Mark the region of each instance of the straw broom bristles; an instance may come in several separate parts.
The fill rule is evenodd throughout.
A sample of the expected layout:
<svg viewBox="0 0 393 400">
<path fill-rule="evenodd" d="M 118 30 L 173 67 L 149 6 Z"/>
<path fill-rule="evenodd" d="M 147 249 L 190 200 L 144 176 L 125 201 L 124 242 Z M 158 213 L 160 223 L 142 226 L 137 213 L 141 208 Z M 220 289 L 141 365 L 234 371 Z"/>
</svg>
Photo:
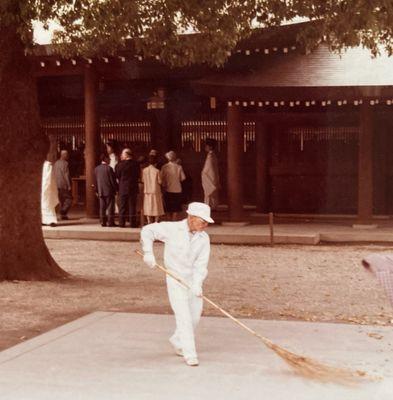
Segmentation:
<svg viewBox="0 0 393 400">
<path fill-rule="evenodd" d="M 360 382 L 362 380 L 369 380 L 373 381 L 380 380 L 380 378 L 368 375 L 365 371 L 334 367 L 320 362 L 311 358 L 299 355 L 279 346 L 271 341 L 271 340 L 261 335 L 240 321 L 209 299 L 204 296 L 202 296 L 205 301 L 212 305 L 244 329 L 261 340 L 266 346 L 272 350 L 291 367 L 294 371 L 296 373 L 304 378 L 317 380 L 323 382 L 339 383 L 345 385 L 353 385 Z"/>
<path fill-rule="evenodd" d="M 204 295 L 201 295 L 203 299 L 244 329 L 261 340 L 266 346 L 272 350 L 293 369 L 293 371 L 304 378 L 316 380 L 323 382 L 328 382 L 346 385 L 352 385 L 359 383 L 363 380 L 374 381 L 380 380 L 380 377 L 372 376 L 368 375 L 365 371 L 334 367 L 320 362 L 311 358 L 299 355 L 277 345 L 267 338 L 258 333 L 233 316 Z M 187 288 L 189 288 L 188 284 L 170 270 L 156 263 L 158 268 Z M 144 255 L 136 249 L 136 253 L 142 256 Z"/>
<path fill-rule="evenodd" d="M 271 349 L 285 361 L 296 373 L 305 378 L 325 382 L 336 383 L 344 385 L 353 385 L 359 383 L 363 380 L 375 381 L 381 379 L 380 377 L 370 376 L 365 371 L 359 370 L 353 370 L 345 368 L 340 368 L 324 364 L 314 359 L 296 354 L 275 344 L 269 340 L 257 334 L 258 337 L 263 340 L 264 344 Z"/>
</svg>

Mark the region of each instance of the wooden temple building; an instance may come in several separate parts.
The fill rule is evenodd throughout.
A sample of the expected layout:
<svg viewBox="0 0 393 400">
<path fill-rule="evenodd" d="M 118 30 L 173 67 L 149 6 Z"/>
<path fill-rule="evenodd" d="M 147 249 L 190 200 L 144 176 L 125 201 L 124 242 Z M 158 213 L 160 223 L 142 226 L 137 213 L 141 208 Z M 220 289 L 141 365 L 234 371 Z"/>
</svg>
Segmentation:
<svg viewBox="0 0 393 400">
<path fill-rule="evenodd" d="M 138 156 L 155 147 L 162 154 L 170 149 L 176 149 L 192 179 L 194 200 L 202 199 L 200 173 L 204 161 L 203 142 L 207 137 L 217 139 L 221 178 L 221 203 L 228 205 L 230 221 L 244 221 L 244 205 L 254 206 L 259 213 L 271 212 L 289 214 L 356 214 L 359 223 L 368 224 L 375 214 L 393 214 L 393 59 L 386 56 L 372 58 L 369 51 L 359 48 L 351 49 L 339 55 L 331 52 L 322 44 L 313 52 L 307 54 L 296 42 L 296 33 L 301 25 L 296 24 L 273 29 L 256 31 L 253 36 L 239 44 L 224 67 L 219 70 L 199 66 L 171 69 L 161 64 L 158 56 L 146 60 L 131 49 L 110 57 L 62 59 L 54 53 L 52 46 L 40 46 L 34 56 L 43 126 L 49 136 L 55 137 L 59 144 L 74 150 L 84 146 L 85 172 L 78 172 L 86 182 L 86 211 L 89 216 L 95 215 L 95 194 L 91 188 L 93 173 L 102 144 L 110 138 L 129 144 Z"/>
</svg>

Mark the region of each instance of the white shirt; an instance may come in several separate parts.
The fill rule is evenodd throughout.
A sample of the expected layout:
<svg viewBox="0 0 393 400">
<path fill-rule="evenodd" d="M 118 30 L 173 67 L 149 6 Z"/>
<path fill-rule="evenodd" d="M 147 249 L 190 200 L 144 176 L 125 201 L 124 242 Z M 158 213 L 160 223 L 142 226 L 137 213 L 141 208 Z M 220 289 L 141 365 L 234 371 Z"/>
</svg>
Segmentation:
<svg viewBox="0 0 393 400">
<path fill-rule="evenodd" d="M 117 158 L 116 154 L 112 153 L 110 154 L 109 155 L 110 162 L 109 164 L 112 169 L 115 170 L 115 168 L 118 163 L 118 156 Z"/>
<path fill-rule="evenodd" d="M 141 242 L 144 253 L 153 253 L 153 242 L 157 240 L 165 243 L 164 254 L 164 262 L 166 267 L 174 272 L 182 278 L 197 285 L 201 286 L 207 275 L 207 269 L 210 252 L 210 240 L 207 232 L 198 232 L 190 233 L 187 219 L 176 222 L 167 222 L 155 223 L 144 226 L 141 231 Z"/>
</svg>

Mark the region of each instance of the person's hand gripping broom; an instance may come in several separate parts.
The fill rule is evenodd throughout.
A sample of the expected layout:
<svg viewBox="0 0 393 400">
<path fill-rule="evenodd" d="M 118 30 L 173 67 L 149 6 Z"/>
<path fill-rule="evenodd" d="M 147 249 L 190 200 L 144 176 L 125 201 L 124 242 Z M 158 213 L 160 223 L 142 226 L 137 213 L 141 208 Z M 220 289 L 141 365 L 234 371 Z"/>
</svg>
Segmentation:
<svg viewBox="0 0 393 400">
<path fill-rule="evenodd" d="M 287 363 L 297 373 L 305 378 L 328 382 L 333 382 L 343 384 L 353 384 L 363 378 L 371 380 L 377 380 L 381 378 L 369 376 L 366 372 L 359 370 L 352 370 L 344 368 L 340 368 L 320 363 L 319 361 L 303 356 L 294 353 L 273 343 L 271 340 L 261 335 L 246 325 L 207 297 L 202 295 L 203 300 L 210 304 L 245 330 L 262 341 L 264 345 L 271 349 Z M 163 266 L 156 263 L 156 267 L 188 289 L 191 289 L 185 281 Z M 142 251 L 136 250 L 137 254 L 143 257 Z"/>
</svg>

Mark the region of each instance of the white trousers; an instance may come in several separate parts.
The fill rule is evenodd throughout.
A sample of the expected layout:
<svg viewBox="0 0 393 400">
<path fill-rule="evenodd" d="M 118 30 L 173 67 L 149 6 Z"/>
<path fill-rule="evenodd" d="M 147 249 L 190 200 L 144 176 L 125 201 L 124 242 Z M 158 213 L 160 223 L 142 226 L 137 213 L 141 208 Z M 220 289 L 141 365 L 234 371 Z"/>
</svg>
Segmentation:
<svg viewBox="0 0 393 400">
<path fill-rule="evenodd" d="M 187 289 L 181 285 L 171 277 L 167 276 L 167 285 L 169 301 L 175 316 L 176 324 L 176 328 L 174 333 L 170 339 L 171 343 L 177 347 L 182 349 L 184 358 L 192 358 L 197 357 L 195 345 L 195 337 L 194 333 L 201 317 L 203 306 L 203 299 L 194 295 Z M 189 284 L 191 283 L 186 280 Z"/>
</svg>

